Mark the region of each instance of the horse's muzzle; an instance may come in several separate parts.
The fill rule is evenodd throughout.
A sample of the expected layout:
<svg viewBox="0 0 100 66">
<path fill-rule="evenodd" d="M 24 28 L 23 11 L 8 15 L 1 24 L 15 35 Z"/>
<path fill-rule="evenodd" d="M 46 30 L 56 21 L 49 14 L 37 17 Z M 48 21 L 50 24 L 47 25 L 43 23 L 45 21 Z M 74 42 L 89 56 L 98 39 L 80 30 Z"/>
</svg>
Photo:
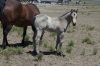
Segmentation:
<svg viewBox="0 0 100 66">
<path fill-rule="evenodd" d="M 76 26 L 76 23 L 73 23 L 73 26 Z"/>
</svg>

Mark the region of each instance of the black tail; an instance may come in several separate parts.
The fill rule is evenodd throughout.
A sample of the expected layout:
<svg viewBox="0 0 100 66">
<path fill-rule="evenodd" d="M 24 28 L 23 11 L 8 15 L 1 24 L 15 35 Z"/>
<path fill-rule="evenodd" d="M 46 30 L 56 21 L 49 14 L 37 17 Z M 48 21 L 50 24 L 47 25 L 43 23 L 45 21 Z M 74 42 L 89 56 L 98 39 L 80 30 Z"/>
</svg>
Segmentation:
<svg viewBox="0 0 100 66">
<path fill-rule="evenodd" d="M 33 27 L 34 25 L 34 23 L 36 18 L 37 17 L 33 16 L 30 22 Z"/>
</svg>

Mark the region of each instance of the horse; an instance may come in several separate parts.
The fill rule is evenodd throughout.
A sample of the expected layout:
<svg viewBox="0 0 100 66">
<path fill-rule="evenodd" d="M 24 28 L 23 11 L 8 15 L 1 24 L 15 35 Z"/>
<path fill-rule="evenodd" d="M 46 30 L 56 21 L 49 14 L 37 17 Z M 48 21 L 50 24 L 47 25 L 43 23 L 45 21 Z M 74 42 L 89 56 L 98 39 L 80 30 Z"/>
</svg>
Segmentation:
<svg viewBox="0 0 100 66">
<path fill-rule="evenodd" d="M 78 7 L 81 3 L 81 1 L 76 1 L 76 5 L 78 5 Z"/>
<path fill-rule="evenodd" d="M 33 42 L 34 46 L 33 52 L 37 54 L 40 53 L 39 46 L 39 42 L 40 44 L 41 37 L 43 34 L 45 30 L 50 32 L 54 32 L 57 33 L 57 38 L 56 42 L 55 51 L 56 52 L 59 54 L 61 54 L 60 49 L 61 51 L 63 36 L 64 38 L 64 33 L 66 32 L 67 28 L 72 21 L 73 26 L 76 26 L 77 15 L 78 9 L 76 10 L 77 9 L 72 9 L 68 12 L 67 12 L 64 14 L 58 17 L 55 17 L 53 18 L 49 16 L 41 14 L 35 16 L 35 18 L 33 15 L 31 22 L 32 26 L 34 27 L 35 25 L 36 31 L 34 34 L 35 34 L 35 39 L 33 39 L 34 43 Z"/>
<path fill-rule="evenodd" d="M 1 16 L 0 14 L 1 23 L 3 27 L 3 36 L 2 47 L 4 48 L 8 45 L 7 36 L 13 25 L 17 26 L 18 27 L 22 27 L 23 29 L 23 35 L 22 42 L 22 46 L 24 46 L 25 42 L 24 44 L 24 39 L 26 34 L 27 26 L 28 26 L 32 25 L 30 23 L 31 18 L 32 20 L 32 16 L 36 16 L 36 15 L 40 14 L 40 12 L 37 6 L 34 4 L 28 3 L 30 4 L 20 4 L 22 3 L 18 0 L 6 0 L 5 3 L 5 5 L 2 12 L 0 12 Z M 35 30 L 34 29 L 36 28 L 33 28 L 34 32 Z"/>
</svg>

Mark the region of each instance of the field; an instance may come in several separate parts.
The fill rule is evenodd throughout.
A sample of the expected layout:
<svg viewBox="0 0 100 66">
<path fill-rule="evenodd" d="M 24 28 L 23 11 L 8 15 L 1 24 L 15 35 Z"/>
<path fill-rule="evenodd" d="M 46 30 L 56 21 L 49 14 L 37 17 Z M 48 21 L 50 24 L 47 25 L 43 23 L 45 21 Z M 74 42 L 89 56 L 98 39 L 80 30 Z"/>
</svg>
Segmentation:
<svg viewBox="0 0 100 66">
<path fill-rule="evenodd" d="M 71 9 L 78 9 L 78 16 L 77 23 L 76 27 L 73 27 L 71 23 L 67 30 L 64 37 L 64 41 L 62 47 L 62 52 L 65 56 L 64 57 L 60 56 L 58 56 L 53 53 L 56 40 L 56 34 L 54 33 L 50 33 L 46 31 L 43 38 L 43 44 L 40 46 L 41 50 L 43 53 L 36 56 L 33 56 L 32 54 L 33 48 L 32 41 L 32 37 L 34 33 L 33 32 L 31 29 L 31 27 L 28 27 L 26 41 L 26 47 L 24 48 L 23 49 L 20 45 L 22 37 L 22 29 L 14 26 L 12 30 L 10 32 L 8 36 L 8 40 L 10 45 L 15 46 L 13 47 L 8 47 L 4 50 L 0 48 L 0 66 L 100 66 L 100 6 L 74 6 L 50 5 L 37 5 L 40 10 L 42 14 L 44 14 L 48 15 L 52 17 L 56 17 L 61 15 L 67 11 L 69 11 Z M 1 25 L 0 34 L 0 46 L 2 43 L 2 27 Z"/>
</svg>

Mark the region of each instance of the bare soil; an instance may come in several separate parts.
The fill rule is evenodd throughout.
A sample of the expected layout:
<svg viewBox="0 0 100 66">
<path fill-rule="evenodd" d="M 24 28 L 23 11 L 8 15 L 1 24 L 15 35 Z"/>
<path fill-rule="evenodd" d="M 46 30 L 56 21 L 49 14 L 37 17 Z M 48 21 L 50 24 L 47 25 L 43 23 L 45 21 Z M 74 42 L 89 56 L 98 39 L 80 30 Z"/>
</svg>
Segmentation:
<svg viewBox="0 0 100 66">
<path fill-rule="evenodd" d="M 41 50 L 44 54 L 42 60 L 40 61 L 36 61 L 37 57 L 32 55 L 33 47 L 30 42 L 27 42 L 26 45 L 28 45 L 24 48 L 24 52 L 22 54 L 18 55 L 12 55 L 9 60 L 6 60 L 4 56 L 0 54 L 0 66 L 100 66 L 100 7 L 98 6 L 70 6 L 54 5 L 37 5 L 39 8 L 42 14 L 44 14 L 48 15 L 52 17 L 56 17 L 61 15 L 67 11 L 69 11 L 71 9 L 77 9 L 79 10 L 78 15 L 77 24 L 75 29 L 74 29 L 75 31 L 68 33 L 67 31 L 65 34 L 64 41 L 62 47 L 63 51 L 62 49 L 63 54 L 65 54 L 65 57 L 58 56 L 54 54 L 49 51 L 49 48 L 45 48 L 42 44 L 41 49 Z M 14 45 L 21 43 L 21 41 L 22 37 L 16 32 L 14 31 L 9 33 L 8 38 L 9 44 L 16 44 Z M 56 45 L 55 44 L 56 41 L 54 37 L 50 37 L 50 33 L 49 32 L 45 32 L 43 39 L 43 41 L 47 41 L 48 46 L 52 45 Z M 66 48 L 68 44 L 72 39 L 74 42 L 74 46 L 72 47 L 72 51 L 71 53 L 67 53 L 66 50 Z M 82 43 L 83 38 L 87 37 L 89 36 L 91 38 L 94 43 L 95 44 L 92 44 Z M 32 37 L 34 33 L 33 32 L 31 29 L 31 27 L 28 27 L 27 33 L 30 37 L 29 41 L 33 42 L 32 41 Z M 2 43 L 2 36 L 3 38 L 2 31 L 2 27 L 0 30 L 0 46 Z M 86 25 L 94 27 L 94 29 L 92 30 L 86 29 Z M 93 55 L 93 51 L 96 47 L 97 51 L 96 55 Z M 68 28 L 70 28 L 69 26 Z"/>
</svg>

